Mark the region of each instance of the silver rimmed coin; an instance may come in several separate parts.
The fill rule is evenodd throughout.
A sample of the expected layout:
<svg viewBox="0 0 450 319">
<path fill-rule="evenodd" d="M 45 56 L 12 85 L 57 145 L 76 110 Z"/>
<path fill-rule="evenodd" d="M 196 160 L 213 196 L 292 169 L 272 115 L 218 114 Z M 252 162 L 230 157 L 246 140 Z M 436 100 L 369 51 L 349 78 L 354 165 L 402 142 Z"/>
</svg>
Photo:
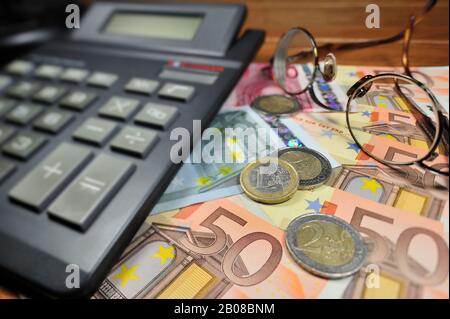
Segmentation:
<svg viewBox="0 0 450 319">
<path fill-rule="evenodd" d="M 361 235 L 355 228 L 343 220 L 334 216 L 321 214 L 305 214 L 293 220 L 288 226 L 286 232 L 286 241 L 289 252 L 299 265 L 309 272 L 322 277 L 336 279 L 350 276 L 356 272 L 363 266 L 367 253 L 367 248 Z"/>
<path fill-rule="evenodd" d="M 305 147 L 299 148 L 292 147 L 294 148 L 289 148 L 278 150 L 278 157 L 283 160 L 291 164 L 296 170 L 299 176 L 299 182 L 298 189 L 311 189 L 319 186 L 327 182 L 332 173 L 331 163 L 320 153 L 314 150 Z"/>
<path fill-rule="evenodd" d="M 297 112 L 300 108 L 298 101 L 294 98 L 281 95 L 268 95 L 266 96 L 261 96 L 256 98 L 251 104 L 254 109 L 261 112 L 265 114 L 274 115 L 280 115 L 289 114 Z"/>
<path fill-rule="evenodd" d="M 297 190 L 298 180 L 298 174 L 292 165 L 282 160 L 275 158 L 275 161 L 265 158 L 248 164 L 242 171 L 240 175 L 240 183 L 242 188 L 248 197 L 255 201 L 267 204 L 276 204 L 284 202 L 293 197 Z"/>
</svg>

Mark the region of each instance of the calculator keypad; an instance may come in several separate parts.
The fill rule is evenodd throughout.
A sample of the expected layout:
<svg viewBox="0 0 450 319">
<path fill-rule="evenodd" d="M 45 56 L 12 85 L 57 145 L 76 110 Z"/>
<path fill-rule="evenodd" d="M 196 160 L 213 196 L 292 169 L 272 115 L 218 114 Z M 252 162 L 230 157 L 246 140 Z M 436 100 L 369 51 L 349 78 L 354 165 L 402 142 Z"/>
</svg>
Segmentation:
<svg viewBox="0 0 450 319">
<path fill-rule="evenodd" d="M 44 211 L 55 221 L 83 231 L 87 229 L 96 216 L 120 188 L 125 184 L 132 174 L 137 161 L 145 159 L 157 144 L 161 134 L 170 128 L 180 114 L 177 106 L 157 102 L 161 99 L 168 99 L 180 102 L 190 101 L 195 95 L 195 87 L 178 83 L 166 83 L 146 77 L 131 77 L 122 84 L 122 93 L 104 99 L 109 88 L 120 81 L 118 74 L 100 71 L 92 72 L 84 68 L 65 68 L 61 66 L 48 64 L 39 65 L 19 59 L 9 64 L 5 70 L 9 75 L 0 74 L 0 150 L 3 155 L 0 159 L 0 185 L 20 168 L 21 162 L 29 161 L 52 137 L 61 132 L 101 98 L 102 104 L 96 106 L 98 110 L 89 111 L 90 117 L 77 125 L 69 135 L 73 138 L 60 144 L 10 189 L 8 197 L 15 204 L 40 213 Z M 112 151 L 112 155 L 100 153 L 94 157 L 94 148 Z M 148 102 L 149 97 L 157 101 Z"/>
</svg>

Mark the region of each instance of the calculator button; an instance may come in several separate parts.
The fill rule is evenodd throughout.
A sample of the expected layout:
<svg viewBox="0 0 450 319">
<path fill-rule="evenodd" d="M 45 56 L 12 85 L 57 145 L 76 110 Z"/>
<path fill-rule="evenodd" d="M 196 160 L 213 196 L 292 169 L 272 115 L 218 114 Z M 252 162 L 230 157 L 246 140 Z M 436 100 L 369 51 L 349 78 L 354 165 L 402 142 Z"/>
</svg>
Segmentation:
<svg viewBox="0 0 450 319">
<path fill-rule="evenodd" d="M 111 135 L 113 134 L 117 127 L 115 123 L 108 121 L 100 119 L 91 118 L 87 120 L 74 132 L 73 137 L 74 139 L 93 144 L 100 146 L 102 146 Z"/>
<path fill-rule="evenodd" d="M 40 78 L 49 79 L 54 79 L 58 78 L 61 74 L 63 70 L 63 68 L 59 66 L 45 64 L 40 66 L 35 70 L 35 76 Z"/>
<path fill-rule="evenodd" d="M 133 78 L 125 85 L 125 90 L 130 92 L 144 94 L 149 95 L 153 93 L 155 91 L 159 84 L 159 82 L 154 80 L 147 79 L 141 78 Z"/>
<path fill-rule="evenodd" d="M 34 66 L 34 64 L 30 62 L 22 60 L 16 60 L 7 65 L 5 69 L 8 73 L 16 75 L 24 75 L 29 73 L 33 70 Z"/>
<path fill-rule="evenodd" d="M 16 101 L 12 99 L 0 97 L 0 116 L 4 115 L 12 109 L 16 103 Z"/>
<path fill-rule="evenodd" d="M 139 105 L 139 101 L 133 99 L 118 97 L 112 97 L 100 108 L 99 114 L 103 116 L 121 120 L 128 120 L 135 111 Z"/>
<path fill-rule="evenodd" d="M 157 134 L 155 131 L 129 126 L 125 126 L 122 130 L 118 135 L 111 143 L 111 148 L 117 151 L 127 153 L 138 156 L 144 158 L 148 153 L 157 140 Z"/>
<path fill-rule="evenodd" d="M 6 76 L 0 75 L 0 91 L 2 90 L 9 85 L 12 81 L 12 79 L 10 77 Z"/>
<path fill-rule="evenodd" d="M 9 122 L 20 125 L 25 125 L 32 121 L 35 118 L 42 112 L 43 108 L 40 106 L 34 104 L 28 103 L 20 103 L 20 104 L 16 106 L 13 110 L 9 112 L 6 118 Z"/>
<path fill-rule="evenodd" d="M 9 192 L 9 196 L 12 200 L 40 211 L 54 198 L 59 188 L 79 170 L 91 157 L 91 152 L 84 148 L 65 143 L 60 145 L 57 149 L 48 156 L 29 173 Z"/>
<path fill-rule="evenodd" d="M 0 182 L 4 181 L 15 169 L 15 165 L 7 161 L 0 159 Z"/>
<path fill-rule="evenodd" d="M 159 96 L 163 98 L 173 99 L 177 100 L 186 101 L 190 100 L 194 94 L 195 90 L 195 88 L 191 86 L 170 83 L 166 83 L 161 89 L 158 93 Z"/>
<path fill-rule="evenodd" d="M 40 89 L 33 97 L 34 100 L 45 103 L 52 104 L 56 102 L 60 97 L 65 94 L 66 90 L 67 89 L 58 86 L 52 85 L 46 85 Z"/>
<path fill-rule="evenodd" d="M 11 156 L 16 157 L 20 159 L 25 160 L 31 156 L 35 152 L 46 142 L 45 138 L 39 135 L 32 133 L 22 132 L 24 133 L 19 133 L 7 143 L 3 147 L 3 152 Z"/>
<path fill-rule="evenodd" d="M 104 154 L 100 154 L 67 188 L 56 200 L 49 208 L 49 215 L 72 226 L 82 230 L 86 230 L 99 212 L 119 190 L 131 175 L 135 166 L 130 162 Z"/>
<path fill-rule="evenodd" d="M 20 81 L 10 86 L 6 92 L 6 93 L 11 96 L 23 99 L 27 98 L 34 94 L 39 88 L 40 86 L 38 83 L 29 81 Z"/>
<path fill-rule="evenodd" d="M 78 91 L 73 91 L 71 92 L 67 95 L 60 101 L 60 105 L 64 107 L 80 111 L 85 109 L 89 104 L 95 100 L 97 96 L 95 93 L 91 92 L 80 91 L 76 90 Z"/>
<path fill-rule="evenodd" d="M 15 129 L 4 125 L 2 124 L 0 124 L 0 145 L 8 139 L 15 133 Z"/>
<path fill-rule="evenodd" d="M 52 110 L 47 112 L 41 116 L 34 122 L 33 127 L 40 130 L 50 133 L 57 133 L 63 129 L 74 117 L 69 112 L 56 110 Z"/>
<path fill-rule="evenodd" d="M 84 69 L 72 68 L 67 68 L 62 74 L 60 78 L 61 80 L 69 82 L 80 83 L 84 81 L 87 77 L 89 75 L 89 71 L 88 71 Z"/>
<path fill-rule="evenodd" d="M 147 103 L 144 107 L 141 112 L 139 112 L 135 118 L 135 122 L 141 124 L 155 126 L 159 127 L 164 129 L 167 128 L 177 115 L 178 111 L 176 107 L 163 105 L 154 103 Z"/>
<path fill-rule="evenodd" d="M 87 82 L 89 85 L 103 87 L 103 88 L 107 88 L 114 84 L 114 83 L 118 78 L 119 77 L 115 74 L 100 72 L 95 72 L 88 78 Z"/>
</svg>

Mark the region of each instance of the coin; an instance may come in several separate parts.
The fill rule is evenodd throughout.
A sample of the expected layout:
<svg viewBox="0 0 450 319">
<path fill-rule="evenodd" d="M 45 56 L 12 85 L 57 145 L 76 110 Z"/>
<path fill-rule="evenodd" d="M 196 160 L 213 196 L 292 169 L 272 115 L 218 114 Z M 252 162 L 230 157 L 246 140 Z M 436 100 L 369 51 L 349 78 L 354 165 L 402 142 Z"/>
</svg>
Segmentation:
<svg viewBox="0 0 450 319">
<path fill-rule="evenodd" d="M 284 202 L 292 198 L 296 191 L 299 177 L 294 167 L 285 161 L 275 158 L 265 158 L 248 164 L 242 171 L 240 177 L 240 182 L 241 186 L 248 197 L 255 201 L 270 204 L 275 204 Z"/>
<path fill-rule="evenodd" d="M 269 95 L 265 96 L 261 96 L 255 99 L 251 104 L 253 108 L 263 113 L 273 115 L 279 115 L 288 114 L 296 112 L 300 109 L 299 103 L 293 98 L 281 95 Z"/>
<path fill-rule="evenodd" d="M 278 154 L 279 158 L 288 162 L 295 168 L 299 176 L 299 182 L 298 189 L 311 189 L 319 186 L 328 181 L 332 173 L 331 163 L 320 153 L 314 150 L 303 147 L 301 148 L 295 147 L 278 150 Z"/>
<path fill-rule="evenodd" d="M 288 249 L 293 258 L 307 271 L 319 276 L 326 278 L 341 278 L 349 276 L 356 272 L 363 266 L 367 253 L 367 248 L 364 242 L 363 238 L 355 228 L 343 220 L 334 216 L 319 214 L 305 214 L 293 220 L 288 226 L 286 232 L 286 241 Z"/>
</svg>

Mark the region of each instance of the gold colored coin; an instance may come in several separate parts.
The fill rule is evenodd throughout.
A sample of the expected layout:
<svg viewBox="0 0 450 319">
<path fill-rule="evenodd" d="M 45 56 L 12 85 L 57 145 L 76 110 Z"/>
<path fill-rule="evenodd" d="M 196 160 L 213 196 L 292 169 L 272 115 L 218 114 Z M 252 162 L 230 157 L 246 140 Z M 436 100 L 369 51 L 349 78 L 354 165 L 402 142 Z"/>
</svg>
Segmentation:
<svg viewBox="0 0 450 319">
<path fill-rule="evenodd" d="M 275 204 L 284 202 L 293 197 L 297 189 L 299 180 L 298 174 L 293 166 L 286 161 L 274 158 L 265 158 L 251 163 L 246 166 L 241 173 L 240 178 L 240 182 L 241 186 L 248 197 L 255 201 L 267 204 Z"/>
</svg>

